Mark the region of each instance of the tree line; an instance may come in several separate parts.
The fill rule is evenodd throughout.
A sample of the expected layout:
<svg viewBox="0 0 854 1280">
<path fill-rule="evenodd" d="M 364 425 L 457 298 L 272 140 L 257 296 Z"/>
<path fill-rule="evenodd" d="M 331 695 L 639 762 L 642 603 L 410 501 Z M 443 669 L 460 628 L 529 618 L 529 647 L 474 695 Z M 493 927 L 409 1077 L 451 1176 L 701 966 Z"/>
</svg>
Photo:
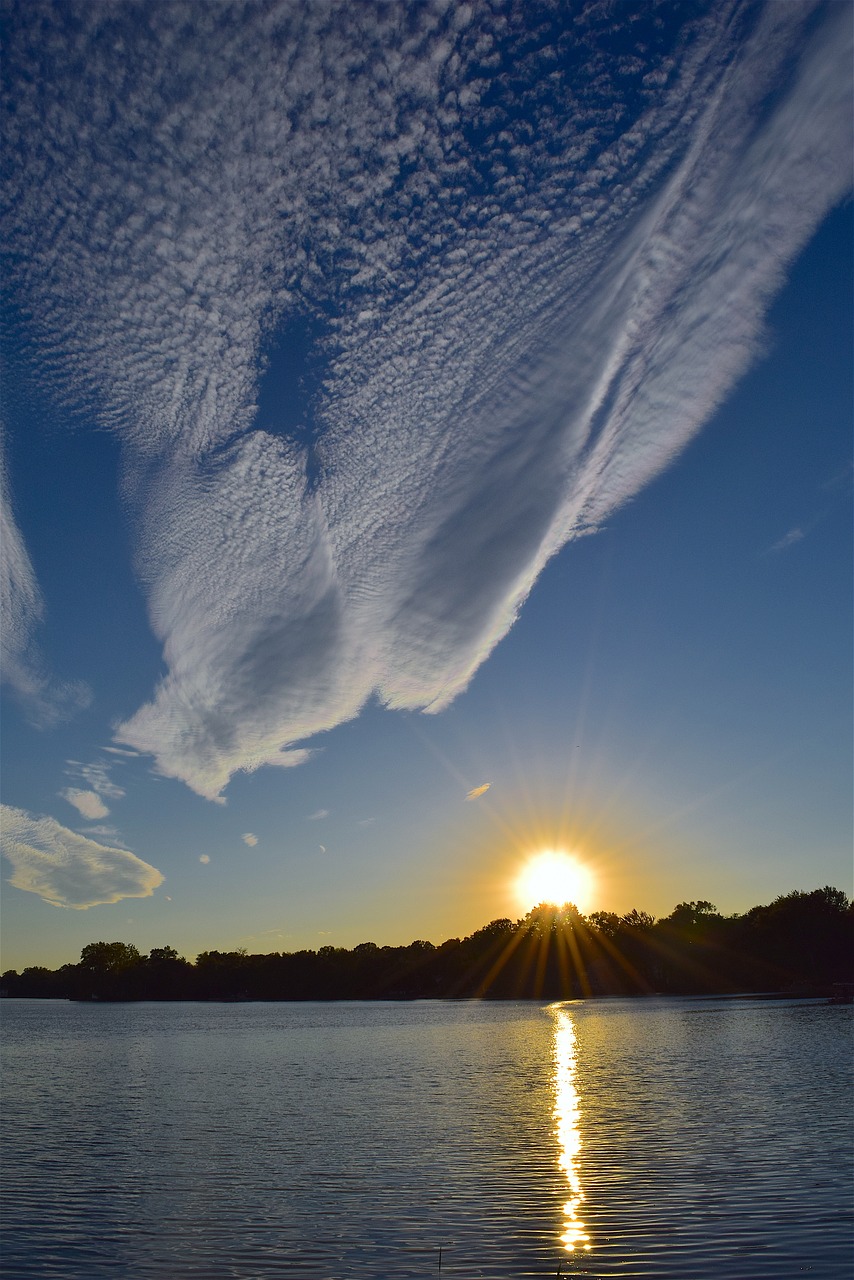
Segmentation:
<svg viewBox="0 0 854 1280">
<path fill-rule="evenodd" d="M 201 952 L 193 964 L 169 946 L 152 949 L 147 956 L 125 942 L 92 942 L 82 949 L 80 961 L 54 971 L 38 966 L 4 972 L 0 982 L 5 996 L 89 1000 L 324 1000 L 436 998 L 561 999 L 608 995 L 729 993 L 747 991 L 832 994 L 834 984 L 853 981 L 854 971 L 854 905 L 841 890 L 829 886 L 809 892 L 792 892 L 742 914 L 722 916 L 710 901 L 680 902 L 667 917 L 657 919 L 638 909 L 623 915 L 598 910 L 585 917 L 573 906 L 538 905 L 520 920 L 496 919 L 464 939 L 452 938 L 438 945 L 422 940 L 396 947 L 364 942 L 351 949 L 329 946 L 289 953 L 247 954 L 246 950 Z"/>
</svg>

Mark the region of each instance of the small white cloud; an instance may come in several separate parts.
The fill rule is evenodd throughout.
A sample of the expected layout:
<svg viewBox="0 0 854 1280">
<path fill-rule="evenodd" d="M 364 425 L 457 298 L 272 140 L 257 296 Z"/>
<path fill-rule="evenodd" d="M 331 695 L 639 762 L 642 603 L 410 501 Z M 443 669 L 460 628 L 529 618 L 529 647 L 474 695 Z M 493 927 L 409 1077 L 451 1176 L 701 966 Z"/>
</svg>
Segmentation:
<svg viewBox="0 0 854 1280">
<path fill-rule="evenodd" d="M 799 542 L 806 536 L 805 531 L 800 527 L 793 527 L 778 541 L 769 548 L 769 553 L 777 553 L 785 550 Z"/>
<path fill-rule="evenodd" d="M 94 791 L 84 790 L 76 788 L 67 788 L 58 794 L 75 808 L 84 818 L 95 820 L 105 817 L 109 814 L 109 810 L 100 798 Z"/>
<path fill-rule="evenodd" d="M 125 796 L 125 790 L 111 780 L 109 773 L 110 763 L 99 761 L 84 763 L 74 760 L 67 760 L 65 774 L 73 780 L 85 783 L 87 787 L 102 797 L 106 797 L 110 799 L 119 799 Z"/>
<path fill-rule="evenodd" d="M 326 847 L 322 844 L 318 846 L 321 853 L 326 853 Z"/>
<path fill-rule="evenodd" d="M 491 783 L 487 782 L 469 791 L 465 797 L 466 801 L 472 801 L 477 799 L 486 793 L 490 789 Z"/>
<path fill-rule="evenodd" d="M 306 821 L 316 821 L 324 819 L 329 816 L 329 810 L 325 809 L 319 809 L 306 817 Z"/>
<path fill-rule="evenodd" d="M 242 835 L 242 839 L 245 844 L 250 847 L 255 847 L 258 843 L 258 837 L 251 833 L 246 833 Z"/>
<path fill-rule="evenodd" d="M 209 855 L 205 854 L 199 855 L 199 862 L 206 865 L 210 863 L 211 860 Z"/>
<path fill-rule="evenodd" d="M 104 845 L 64 827 L 50 817 L 34 817 L 21 809 L 0 805 L 0 848 L 14 869 L 9 883 L 22 890 L 34 893 L 53 905 L 79 909 L 117 902 L 125 898 L 149 897 L 164 880 L 160 871 L 126 850 Z"/>
<path fill-rule="evenodd" d="M 358 821 L 358 826 L 368 826 L 373 825 L 377 822 L 375 817 L 369 817 Z"/>
<path fill-rule="evenodd" d="M 133 750 L 120 748 L 112 746 L 106 746 L 102 748 L 102 750 L 111 754 L 116 755 L 121 757 L 136 758 L 140 756 L 139 752 Z"/>
</svg>

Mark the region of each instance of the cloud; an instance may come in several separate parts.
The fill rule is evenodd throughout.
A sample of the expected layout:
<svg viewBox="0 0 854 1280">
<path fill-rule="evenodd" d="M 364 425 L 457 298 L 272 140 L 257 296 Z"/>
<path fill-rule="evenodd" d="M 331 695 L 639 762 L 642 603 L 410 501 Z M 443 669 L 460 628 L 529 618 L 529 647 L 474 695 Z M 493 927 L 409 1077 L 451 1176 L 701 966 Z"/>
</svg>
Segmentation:
<svg viewBox="0 0 854 1280">
<path fill-rule="evenodd" d="M 205 865 L 209 864 L 211 860 L 209 855 L 205 854 L 201 854 L 198 859 L 200 863 Z"/>
<path fill-rule="evenodd" d="M 769 553 L 774 553 L 783 551 L 802 540 L 805 536 L 805 531 L 799 527 L 793 527 L 778 541 L 769 548 Z"/>
<path fill-rule="evenodd" d="M 468 801 L 472 801 L 477 799 L 486 793 L 490 789 L 491 783 L 487 782 L 469 791 L 465 798 Z"/>
<path fill-rule="evenodd" d="M 83 782 L 92 790 L 102 797 L 106 797 L 110 799 L 120 799 L 126 794 L 124 789 L 112 781 L 109 775 L 110 764 L 98 761 L 87 763 L 71 760 L 67 760 L 65 774 L 71 778 Z"/>
<path fill-rule="evenodd" d="M 318 846 L 320 852 L 325 854 L 327 850 L 326 851 L 326 846 L 322 845 Z"/>
<path fill-rule="evenodd" d="M 854 464 L 849 464 L 833 475 L 829 479 L 820 485 L 821 501 L 809 518 L 794 526 L 781 538 L 765 549 L 761 554 L 766 557 L 786 550 L 812 534 L 814 530 L 835 512 L 838 503 L 849 499 L 854 487 Z"/>
<path fill-rule="evenodd" d="M 245 833 L 242 837 L 243 842 L 250 847 L 255 847 L 258 843 L 258 837 L 251 833 Z"/>
<path fill-rule="evenodd" d="M 5 431 L 0 421 L 0 619 L 0 679 L 12 689 L 38 727 L 47 727 L 73 715 L 91 701 L 91 692 L 83 682 L 61 682 L 51 677 L 35 639 L 35 632 L 44 620 L 44 602 L 23 537 L 14 515 L 6 458 Z"/>
<path fill-rule="evenodd" d="M 237 940 L 239 946 L 243 946 L 251 943 L 264 943 L 269 945 L 270 940 L 275 940 L 283 942 L 294 936 L 277 929 L 269 929 L 255 935 L 245 935 Z"/>
<path fill-rule="evenodd" d="M 77 809 L 81 816 L 90 820 L 95 820 L 105 817 L 109 814 L 109 810 L 95 792 L 73 788 L 67 788 L 59 793 L 60 797 Z"/>
<path fill-rule="evenodd" d="M 107 824 L 96 824 L 90 826 L 82 827 L 79 829 L 82 834 L 101 837 L 110 841 L 113 847 L 127 850 L 127 846 L 115 828 Z"/>
<path fill-rule="evenodd" d="M 834 473 L 822 486 L 825 491 L 834 494 L 849 497 L 854 489 L 854 462 L 849 462 L 844 468 Z"/>
<path fill-rule="evenodd" d="M 0 849 L 14 869 L 9 883 L 20 889 L 34 893 L 53 905 L 82 909 L 132 898 L 149 897 L 164 879 L 158 870 L 126 850 L 101 844 L 62 826 L 50 817 L 35 817 L 19 809 L 4 805 L 0 809 Z"/>
<path fill-rule="evenodd" d="M 21 695 L 38 696 L 43 688 L 43 678 L 30 667 L 28 657 L 31 648 L 32 634 L 43 618 L 44 606 L 31 561 L 13 513 L 5 453 L 5 433 L 0 431 L 0 548 L 0 599 L 2 603 L 3 628 L 1 634 L 3 679 L 11 684 Z"/>
<path fill-rule="evenodd" d="M 758 351 L 764 313 L 792 258 L 851 184 L 851 14 L 847 5 L 708 6 L 682 28 L 631 11 L 544 5 L 535 49 L 519 11 L 463 10 L 424 0 L 400 22 L 396 6 L 155 6 L 142 25 L 133 6 L 114 11 L 108 36 L 96 7 L 35 1 L 11 14 L 5 78 L 17 111 L 6 119 L 11 277 L 60 363 L 67 395 L 96 400 L 101 423 L 121 436 L 136 563 L 168 671 L 148 701 L 117 729 L 117 744 L 154 757 L 157 769 L 215 800 L 236 771 L 305 762 L 312 738 L 356 715 L 372 696 L 389 707 L 439 711 L 456 697 L 513 622 L 545 563 L 569 541 L 595 529 L 667 465 L 704 424 Z M 323 316 L 328 330 L 315 351 L 326 367 L 313 410 L 312 442 L 257 406 L 259 359 L 274 330 L 308 314 Z M 618 49 L 629 36 L 644 58 L 624 59 Z"/>
<path fill-rule="evenodd" d="M 324 819 L 329 816 L 329 810 L 321 808 L 306 817 L 306 821 L 318 821 Z"/>
<path fill-rule="evenodd" d="M 69 787 L 59 792 L 60 796 L 77 809 L 82 816 L 90 820 L 96 820 L 108 816 L 110 811 L 104 801 L 104 797 L 114 800 L 124 797 L 125 790 L 113 782 L 109 775 L 109 765 L 103 762 L 97 761 L 86 763 L 68 759 L 65 772 L 67 776 L 86 785 L 85 787 Z"/>
</svg>

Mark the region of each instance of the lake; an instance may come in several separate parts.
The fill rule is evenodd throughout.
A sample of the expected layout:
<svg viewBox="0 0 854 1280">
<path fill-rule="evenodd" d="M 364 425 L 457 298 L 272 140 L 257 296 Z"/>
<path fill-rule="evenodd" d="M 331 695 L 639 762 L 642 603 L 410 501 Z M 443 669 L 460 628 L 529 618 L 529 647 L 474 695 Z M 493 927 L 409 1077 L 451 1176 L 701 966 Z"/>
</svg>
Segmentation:
<svg viewBox="0 0 854 1280">
<path fill-rule="evenodd" d="M 810 1001 L 651 998 L 546 1004 L 469 1001 L 306 1004 L 96 1004 L 3 1000 L 3 1277 L 259 1280 L 269 1277 L 428 1277 L 445 1277 L 567 1276 L 697 1278 L 847 1277 L 852 1258 L 851 1008 Z"/>
</svg>

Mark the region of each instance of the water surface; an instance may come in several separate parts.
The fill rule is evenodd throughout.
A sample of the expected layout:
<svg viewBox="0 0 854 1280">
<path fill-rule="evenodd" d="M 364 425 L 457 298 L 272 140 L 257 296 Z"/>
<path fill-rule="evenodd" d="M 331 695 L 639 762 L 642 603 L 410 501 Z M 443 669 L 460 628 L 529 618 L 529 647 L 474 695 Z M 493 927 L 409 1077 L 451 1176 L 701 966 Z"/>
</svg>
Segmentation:
<svg viewBox="0 0 854 1280">
<path fill-rule="evenodd" d="M 465 1277 L 553 1276 L 780 1279 L 803 1274 L 835 1280 L 850 1273 L 852 1232 L 850 1087 L 851 1009 L 810 1002 L 651 999 L 576 1002 L 565 1004 L 458 1002 L 302 1004 L 88 1004 L 6 1000 L 2 1006 L 5 1104 L 3 1110 L 4 1274 L 11 1277 L 257 1280 L 268 1277 L 422 1277 L 436 1274 L 442 1245 L 442 1275 Z"/>
</svg>

